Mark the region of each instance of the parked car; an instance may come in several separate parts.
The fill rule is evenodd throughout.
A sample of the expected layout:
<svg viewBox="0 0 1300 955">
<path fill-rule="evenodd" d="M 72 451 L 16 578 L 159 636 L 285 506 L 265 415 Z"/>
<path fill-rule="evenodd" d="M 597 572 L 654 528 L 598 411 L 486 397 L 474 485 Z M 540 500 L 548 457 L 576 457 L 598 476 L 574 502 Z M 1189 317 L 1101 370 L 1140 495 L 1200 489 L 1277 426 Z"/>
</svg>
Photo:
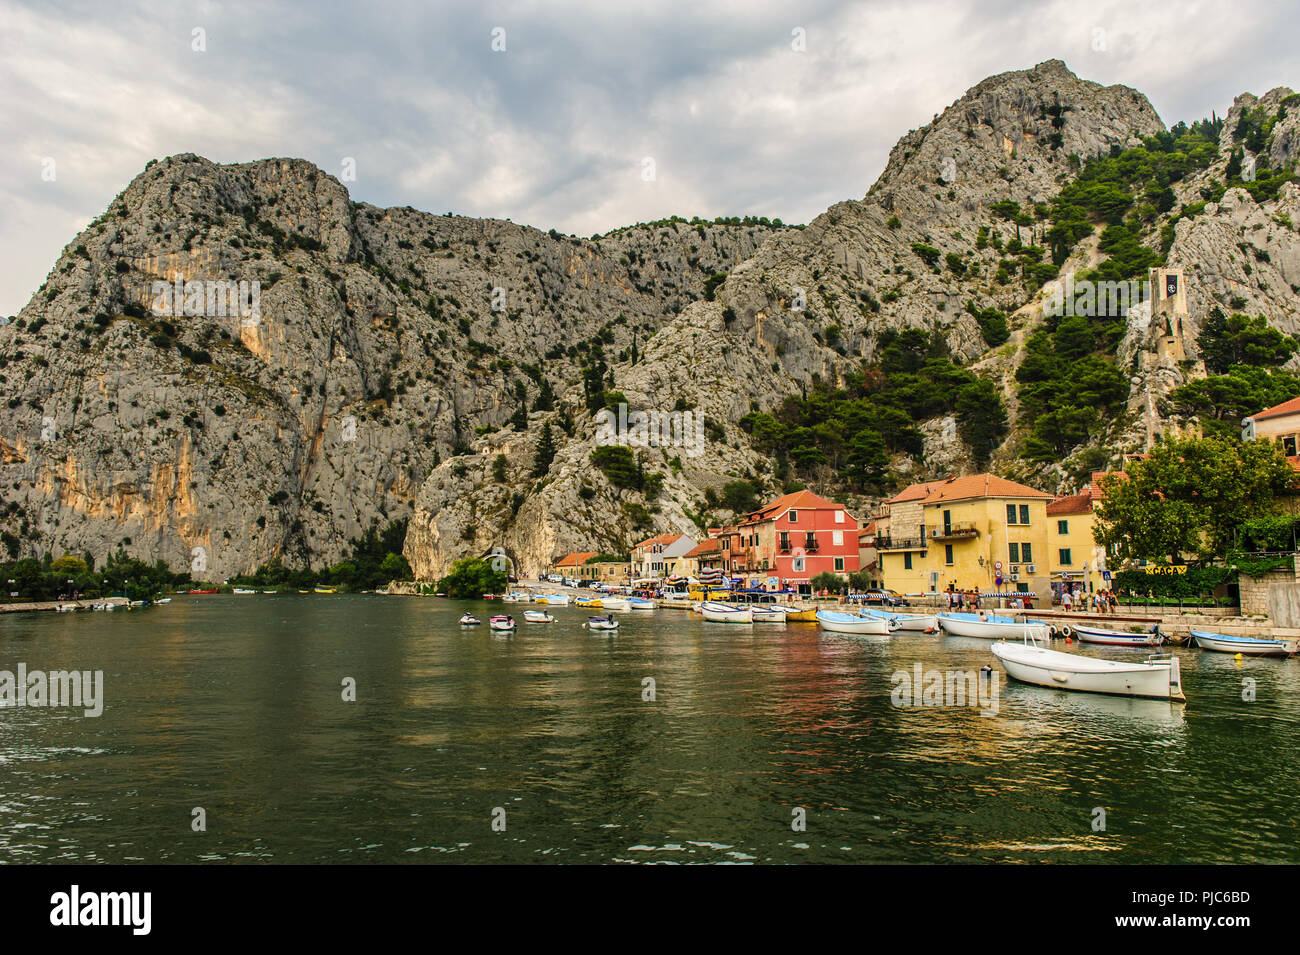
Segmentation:
<svg viewBox="0 0 1300 955">
<path fill-rule="evenodd" d="M 885 590 L 867 593 L 865 597 L 865 602 L 869 605 L 878 605 L 898 607 L 904 605 L 905 601 L 901 594 L 891 590 Z"/>
</svg>

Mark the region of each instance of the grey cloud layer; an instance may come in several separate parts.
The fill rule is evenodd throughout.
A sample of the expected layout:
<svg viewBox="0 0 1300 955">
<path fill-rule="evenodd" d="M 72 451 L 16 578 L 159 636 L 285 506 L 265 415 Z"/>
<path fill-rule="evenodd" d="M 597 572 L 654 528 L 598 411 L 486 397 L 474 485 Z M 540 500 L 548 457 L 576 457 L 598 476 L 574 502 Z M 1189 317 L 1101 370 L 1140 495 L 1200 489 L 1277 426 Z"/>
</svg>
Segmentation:
<svg viewBox="0 0 1300 955">
<path fill-rule="evenodd" d="M 9 147 L 0 156 L 0 244 L 7 265 L 0 279 L 0 314 L 12 314 L 24 305 L 62 249 L 153 158 L 189 150 L 224 163 L 273 156 L 303 156 L 338 176 L 344 156 L 356 160 L 357 180 L 347 185 L 359 201 L 505 218 L 582 235 L 665 215 L 758 214 L 805 222 L 836 201 L 864 195 L 899 134 L 922 124 L 987 75 L 1060 57 L 1084 78 L 1133 86 L 1148 94 L 1168 123 L 1225 111 L 1236 93 L 1293 82 L 1291 44 L 1300 16 L 1282 2 L 1241 9 L 1226 0 L 1194 4 L 1001 0 L 983 3 L 487 3 L 141 3 L 112 7 L 92 3 L 0 2 L 0 135 Z M 791 30 L 806 30 L 806 52 L 791 49 Z M 506 51 L 492 51 L 492 30 L 504 28 Z M 642 158 L 655 160 L 655 181 L 641 179 Z M 204 30 L 206 52 L 191 50 L 194 29 Z M 40 177 L 46 159 L 55 160 L 55 181 Z"/>
</svg>

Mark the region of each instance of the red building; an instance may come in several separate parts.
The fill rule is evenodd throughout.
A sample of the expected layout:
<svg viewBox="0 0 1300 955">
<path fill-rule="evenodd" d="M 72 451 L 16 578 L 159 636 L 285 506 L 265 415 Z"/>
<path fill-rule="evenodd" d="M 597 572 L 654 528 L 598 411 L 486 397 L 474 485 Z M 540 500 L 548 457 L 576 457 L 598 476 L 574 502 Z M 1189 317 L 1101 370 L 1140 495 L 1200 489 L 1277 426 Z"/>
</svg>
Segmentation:
<svg viewBox="0 0 1300 955">
<path fill-rule="evenodd" d="M 735 526 L 723 529 L 719 535 L 724 569 L 733 576 L 745 577 L 747 583 L 772 589 L 810 589 L 811 579 L 824 570 L 844 576 L 859 570 L 859 524 L 845 508 L 806 490 L 782 496 L 749 515 Z"/>
</svg>

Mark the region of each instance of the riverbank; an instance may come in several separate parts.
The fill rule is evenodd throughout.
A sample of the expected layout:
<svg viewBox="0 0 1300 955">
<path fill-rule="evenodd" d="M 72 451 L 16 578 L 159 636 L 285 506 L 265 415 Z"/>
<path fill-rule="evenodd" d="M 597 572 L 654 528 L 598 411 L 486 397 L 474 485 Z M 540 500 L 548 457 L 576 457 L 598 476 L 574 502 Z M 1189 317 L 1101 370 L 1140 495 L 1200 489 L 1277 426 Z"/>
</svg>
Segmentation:
<svg viewBox="0 0 1300 955">
<path fill-rule="evenodd" d="M 93 605 L 110 605 L 114 607 L 130 607 L 130 601 L 123 597 L 109 597 L 105 598 L 88 598 L 82 599 L 0 604 L 0 613 L 16 613 L 46 611 L 58 611 L 60 607 L 75 606 L 79 610 L 90 610 Z"/>
</svg>

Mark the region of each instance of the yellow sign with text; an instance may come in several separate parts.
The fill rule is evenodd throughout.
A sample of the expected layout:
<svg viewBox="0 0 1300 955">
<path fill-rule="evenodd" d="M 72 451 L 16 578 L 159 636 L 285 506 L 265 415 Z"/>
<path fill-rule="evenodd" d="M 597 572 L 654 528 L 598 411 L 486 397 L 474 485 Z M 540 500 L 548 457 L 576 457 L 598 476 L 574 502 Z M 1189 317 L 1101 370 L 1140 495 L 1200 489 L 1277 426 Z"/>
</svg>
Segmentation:
<svg viewBox="0 0 1300 955">
<path fill-rule="evenodd" d="M 1187 572 L 1187 565 L 1149 566 L 1144 568 L 1145 573 L 1155 575 L 1184 574 Z"/>
</svg>

